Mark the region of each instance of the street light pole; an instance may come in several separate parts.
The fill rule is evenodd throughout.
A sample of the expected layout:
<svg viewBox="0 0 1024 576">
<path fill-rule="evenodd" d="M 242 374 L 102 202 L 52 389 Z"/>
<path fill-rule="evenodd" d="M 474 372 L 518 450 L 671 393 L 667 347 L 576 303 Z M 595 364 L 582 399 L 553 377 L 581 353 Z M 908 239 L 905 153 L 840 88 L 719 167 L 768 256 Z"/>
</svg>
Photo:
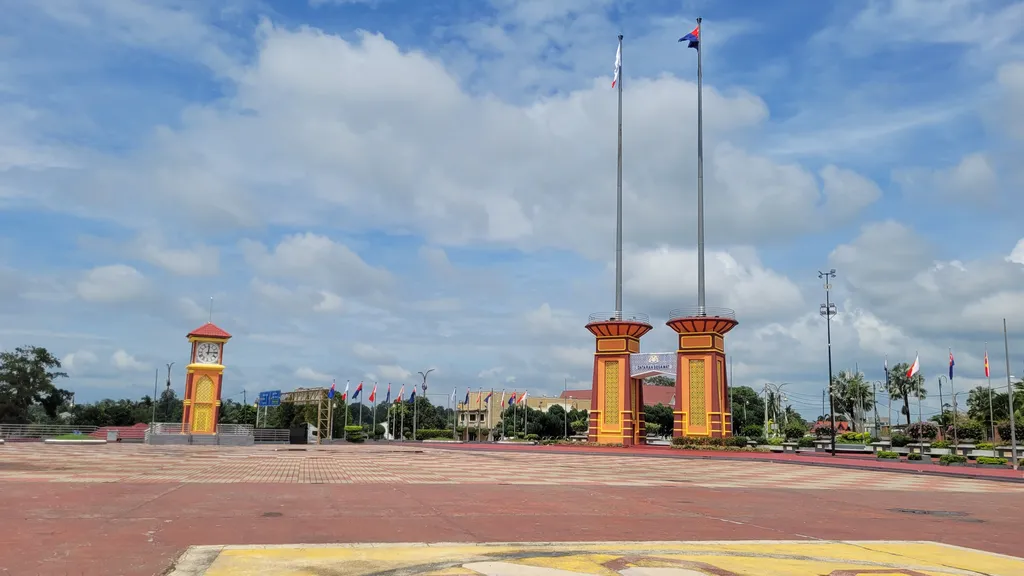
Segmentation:
<svg viewBox="0 0 1024 576">
<path fill-rule="evenodd" d="M 833 268 L 826 272 L 818 271 L 819 279 L 825 280 L 824 287 L 826 294 L 826 302 L 820 306 L 820 315 L 826 317 L 828 356 L 828 363 L 829 381 L 828 385 L 829 395 L 829 406 L 831 422 L 831 440 L 830 451 L 832 456 L 835 456 L 836 425 L 834 403 L 833 377 L 830 324 L 832 318 L 838 313 L 835 305 L 831 303 L 830 296 L 831 285 L 829 280 L 835 278 L 837 271 Z"/>
<path fill-rule="evenodd" d="M 1014 470 L 1018 470 L 1018 457 L 1016 433 L 1016 419 L 1014 411 L 1013 394 L 1013 387 L 1011 382 L 1007 327 L 1006 318 L 1003 319 L 1004 335 L 1004 343 L 1007 379 L 1008 392 L 1010 432 L 1011 432 L 1011 449 L 1012 465 Z"/>
</svg>

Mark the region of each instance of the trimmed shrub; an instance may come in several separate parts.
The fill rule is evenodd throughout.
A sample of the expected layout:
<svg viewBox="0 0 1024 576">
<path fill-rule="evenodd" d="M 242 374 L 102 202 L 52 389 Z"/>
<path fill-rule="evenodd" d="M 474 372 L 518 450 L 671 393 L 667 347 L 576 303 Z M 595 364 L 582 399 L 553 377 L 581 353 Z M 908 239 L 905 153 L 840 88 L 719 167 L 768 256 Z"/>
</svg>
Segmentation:
<svg viewBox="0 0 1024 576">
<path fill-rule="evenodd" d="M 981 442 L 976 445 L 976 449 L 981 450 L 992 450 L 996 447 L 993 443 L 989 442 Z"/>
<path fill-rule="evenodd" d="M 949 454 L 947 455 L 942 455 L 939 459 L 940 465 L 959 464 L 967 463 L 967 458 L 960 455 Z"/>
<path fill-rule="evenodd" d="M 748 438 L 744 436 L 733 436 L 725 439 L 725 445 L 729 446 L 742 447 L 746 447 L 748 444 Z"/>
<path fill-rule="evenodd" d="M 931 443 L 931 448 L 948 449 L 953 445 L 950 441 L 941 440 L 937 441 Z"/>
<path fill-rule="evenodd" d="M 871 437 L 869 433 L 846 432 L 841 434 L 837 437 L 837 442 L 853 444 L 865 444 L 869 442 Z"/>
<path fill-rule="evenodd" d="M 905 447 L 913 440 L 908 436 L 904 434 L 898 433 L 892 435 L 890 440 L 892 447 Z"/>
<path fill-rule="evenodd" d="M 900 455 L 896 452 L 892 451 L 881 451 L 877 453 L 877 459 L 898 459 Z"/>
<path fill-rule="evenodd" d="M 807 432 L 807 428 L 798 422 L 794 422 L 787 425 L 783 431 L 784 435 L 787 440 L 795 440 L 804 437 Z"/>
<path fill-rule="evenodd" d="M 763 436 L 762 436 L 755 438 L 755 440 L 756 444 L 760 446 L 767 445 L 768 443 L 768 439 Z"/>
<path fill-rule="evenodd" d="M 416 439 L 419 440 L 444 439 L 454 439 L 454 431 L 451 429 L 418 429 L 416 432 Z"/>
<path fill-rule="evenodd" d="M 524 438 L 525 440 L 530 441 L 535 441 L 539 440 L 539 435 L 535 434 L 526 434 Z"/>
<path fill-rule="evenodd" d="M 828 437 L 832 436 L 833 429 L 830 421 L 816 421 L 812 428 L 812 433 L 819 438 Z"/>
<path fill-rule="evenodd" d="M 909 461 L 920 461 L 923 459 L 922 454 L 914 452 L 916 453 L 912 453 L 908 454 L 907 459 Z"/>
<path fill-rule="evenodd" d="M 922 440 L 932 440 L 938 436 L 939 428 L 934 422 L 914 422 L 906 428 L 905 434 L 910 437 L 916 440 L 919 438 Z"/>
<path fill-rule="evenodd" d="M 810 448 L 814 447 L 814 438 L 810 436 L 804 436 L 798 440 L 798 446 L 801 448 Z"/>
<path fill-rule="evenodd" d="M 763 426 L 756 424 L 748 424 L 743 427 L 741 431 L 742 435 L 753 438 L 758 438 L 764 435 Z"/>
<path fill-rule="evenodd" d="M 978 464 L 989 465 L 1006 465 L 1008 461 L 1006 458 L 996 457 L 979 456 L 976 461 Z"/>
<path fill-rule="evenodd" d="M 975 442 L 985 438 L 985 427 L 979 422 L 975 420 L 965 418 L 957 421 L 956 429 L 951 425 L 946 428 L 946 437 L 950 439 L 956 438 L 960 442 L 966 441 Z"/>
<path fill-rule="evenodd" d="M 672 444 L 679 446 L 726 446 L 726 438 L 718 438 L 703 436 L 681 436 L 672 438 Z"/>
</svg>

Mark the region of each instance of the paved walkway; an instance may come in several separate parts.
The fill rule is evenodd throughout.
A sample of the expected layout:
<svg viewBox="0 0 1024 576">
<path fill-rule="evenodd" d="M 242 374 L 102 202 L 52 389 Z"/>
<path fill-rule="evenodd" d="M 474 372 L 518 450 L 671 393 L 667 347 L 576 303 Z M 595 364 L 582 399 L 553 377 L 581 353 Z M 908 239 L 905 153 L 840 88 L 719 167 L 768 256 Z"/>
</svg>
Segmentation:
<svg viewBox="0 0 1024 576">
<path fill-rule="evenodd" d="M 155 447 L 141 445 L 63 446 L 8 444 L 0 452 L 0 575 L 149 575 L 163 573 L 189 546 L 433 542 L 485 543 L 489 542 L 767 540 L 928 540 L 1016 556 L 1022 554 L 1024 536 L 1015 511 L 1024 509 L 1024 485 L 954 477 L 920 476 L 872 470 L 841 470 L 749 461 L 499 450 L 480 451 L 377 445 L 341 446 L 292 452 L 269 448 Z M 234 574 L 275 574 L 267 569 Z M 292 574 L 347 573 L 335 570 Z M 676 559 L 689 562 L 690 551 Z"/>
</svg>

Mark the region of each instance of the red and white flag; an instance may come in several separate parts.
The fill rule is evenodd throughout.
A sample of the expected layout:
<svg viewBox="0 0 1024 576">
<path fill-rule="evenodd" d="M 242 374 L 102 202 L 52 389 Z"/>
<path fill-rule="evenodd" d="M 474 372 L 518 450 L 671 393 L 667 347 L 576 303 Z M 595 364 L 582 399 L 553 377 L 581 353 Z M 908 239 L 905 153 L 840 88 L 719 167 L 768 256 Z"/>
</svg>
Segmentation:
<svg viewBox="0 0 1024 576">
<path fill-rule="evenodd" d="M 368 398 L 371 403 L 375 403 L 376 396 L 377 390 L 377 383 L 375 382 L 371 392 Z"/>
<path fill-rule="evenodd" d="M 910 367 L 907 372 L 907 377 L 911 378 L 919 373 L 920 369 L 919 360 L 919 355 L 920 354 L 916 355 L 914 363 Z"/>
<path fill-rule="evenodd" d="M 611 85 L 613 89 L 618 83 L 620 77 L 621 67 L 621 40 L 617 49 L 614 68 L 614 74 L 612 83 Z"/>
</svg>

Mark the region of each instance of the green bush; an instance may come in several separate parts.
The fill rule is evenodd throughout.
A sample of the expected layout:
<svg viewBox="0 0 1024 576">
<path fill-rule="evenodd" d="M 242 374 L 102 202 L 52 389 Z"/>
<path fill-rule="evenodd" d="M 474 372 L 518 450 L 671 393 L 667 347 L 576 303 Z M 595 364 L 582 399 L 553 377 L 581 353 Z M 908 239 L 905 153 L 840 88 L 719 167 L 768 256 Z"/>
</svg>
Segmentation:
<svg viewBox="0 0 1024 576">
<path fill-rule="evenodd" d="M 905 447 L 913 440 L 908 436 L 904 434 L 898 433 L 892 435 L 890 440 L 892 447 Z"/>
<path fill-rule="evenodd" d="M 841 443 L 860 444 L 864 444 L 870 442 L 871 437 L 869 433 L 845 432 L 838 436 L 837 443 Z"/>
<path fill-rule="evenodd" d="M 656 422 L 645 422 L 644 425 L 645 433 L 650 435 L 659 436 L 661 429 L 661 425 Z"/>
<path fill-rule="evenodd" d="M 798 446 L 802 448 L 810 448 L 814 447 L 814 437 L 808 436 L 804 436 L 798 440 Z"/>
<path fill-rule="evenodd" d="M 944 449 L 952 447 L 952 443 L 948 441 L 935 441 L 930 444 L 931 448 L 935 448 Z"/>
<path fill-rule="evenodd" d="M 734 436 L 726 438 L 726 446 L 745 447 L 748 445 L 748 441 L 747 437 L 743 436 Z"/>
<path fill-rule="evenodd" d="M 726 446 L 726 438 L 717 438 L 705 436 L 681 436 L 672 438 L 672 444 L 679 446 Z"/>
<path fill-rule="evenodd" d="M 979 456 L 976 460 L 977 464 L 992 465 L 1006 465 L 1008 461 L 1006 458 L 996 457 Z"/>
<path fill-rule="evenodd" d="M 962 418 L 957 420 L 955 430 L 952 425 L 947 427 L 946 434 L 947 438 L 955 438 L 961 442 L 975 442 L 985 438 L 985 428 L 981 423 L 976 420 L 968 418 Z"/>
<path fill-rule="evenodd" d="M 757 424 L 748 424 L 743 427 L 741 431 L 742 435 L 753 438 L 758 438 L 763 436 L 764 432 L 762 426 Z"/>
<path fill-rule="evenodd" d="M 921 454 L 914 452 L 916 453 L 912 453 L 908 454 L 907 459 L 909 461 L 920 461 L 923 459 Z"/>
<path fill-rule="evenodd" d="M 524 437 L 525 440 L 530 441 L 535 441 L 539 440 L 539 435 L 535 434 L 526 434 Z"/>
<path fill-rule="evenodd" d="M 755 441 L 758 446 L 768 445 L 768 439 L 763 436 L 758 436 L 760 437 L 755 438 Z"/>
<path fill-rule="evenodd" d="M 776 437 L 774 437 L 768 440 L 768 444 L 774 446 L 781 446 L 784 442 L 782 438 Z"/>
<path fill-rule="evenodd" d="M 1009 445 L 1011 440 L 1011 432 L 1010 421 L 1006 420 L 997 424 L 997 431 L 1003 445 Z M 1014 427 L 1017 440 L 1021 442 L 1024 437 L 1024 418 L 1018 416 Z"/>
<path fill-rule="evenodd" d="M 786 439 L 789 440 L 795 440 L 801 438 L 807 434 L 807 428 L 802 424 L 798 422 L 792 422 L 786 426 L 783 432 Z"/>
<path fill-rule="evenodd" d="M 364 442 L 366 438 L 365 435 L 360 432 L 360 433 L 349 434 L 346 438 L 347 441 L 353 443 L 360 443 Z"/>
<path fill-rule="evenodd" d="M 416 432 L 416 439 L 419 440 L 442 439 L 454 439 L 454 431 L 451 429 L 418 429 Z"/>
<path fill-rule="evenodd" d="M 932 422 L 914 422 L 907 427 L 905 432 L 910 438 L 925 440 L 932 440 L 937 437 L 939 430 L 938 425 Z"/>
<path fill-rule="evenodd" d="M 995 444 L 994 444 L 990 442 L 981 442 L 976 445 L 976 449 L 981 450 L 992 450 L 995 448 Z"/>
<path fill-rule="evenodd" d="M 896 452 L 892 451 L 880 451 L 876 454 L 878 459 L 898 459 L 900 455 Z"/>
<path fill-rule="evenodd" d="M 385 433 L 385 427 L 381 424 L 377 424 L 373 431 L 373 437 L 376 439 L 380 439 L 384 437 Z"/>
<path fill-rule="evenodd" d="M 957 463 L 966 463 L 967 461 L 966 457 L 959 455 L 949 454 L 947 455 L 942 455 L 939 459 L 939 463 L 942 465 L 947 465 Z"/>
</svg>

